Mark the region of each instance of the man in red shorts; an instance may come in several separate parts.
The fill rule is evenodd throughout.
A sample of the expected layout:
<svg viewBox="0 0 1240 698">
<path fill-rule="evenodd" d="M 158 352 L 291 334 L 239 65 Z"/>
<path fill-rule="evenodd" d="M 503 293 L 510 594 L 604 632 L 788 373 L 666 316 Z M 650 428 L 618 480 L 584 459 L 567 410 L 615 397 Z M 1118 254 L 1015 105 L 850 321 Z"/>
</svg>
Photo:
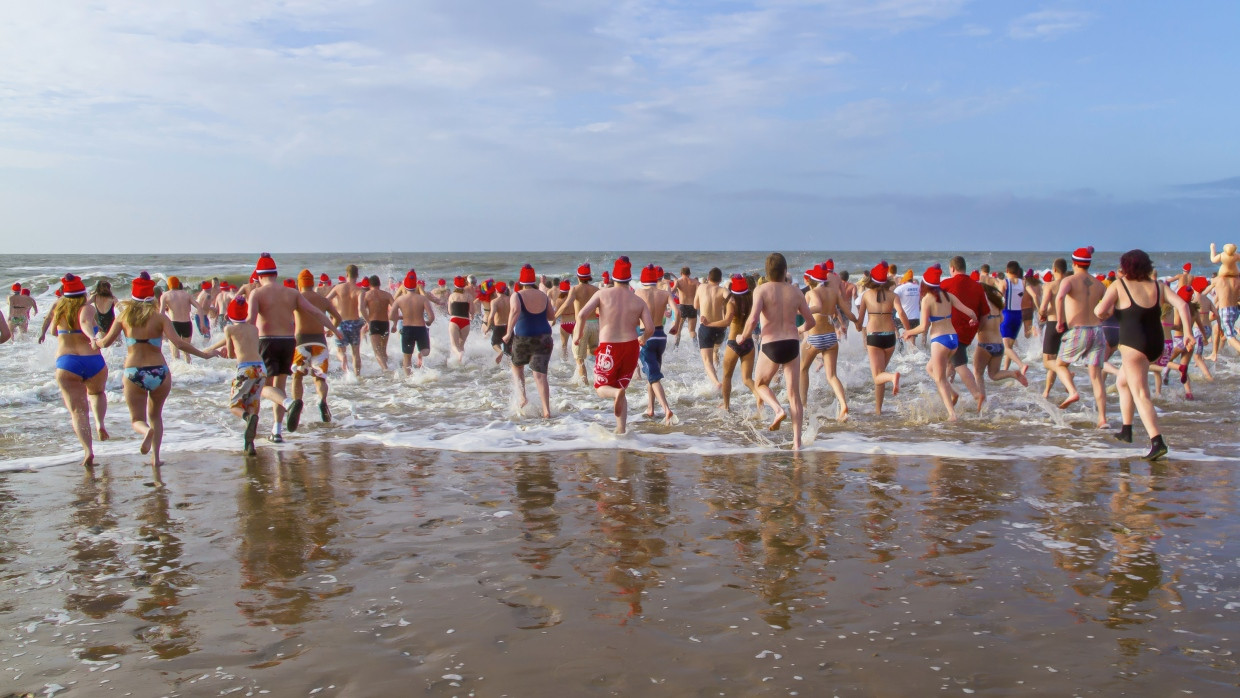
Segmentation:
<svg viewBox="0 0 1240 698">
<path fill-rule="evenodd" d="M 613 399 L 617 425 L 615 433 L 623 435 L 626 431 L 628 410 L 626 390 L 638 363 L 640 348 L 653 333 L 653 321 L 648 304 L 630 290 L 631 264 L 627 256 L 616 259 L 611 277 L 613 284 L 596 292 L 577 314 L 577 323 L 583 323 L 597 311 L 599 316 L 599 343 L 595 363 L 595 389 L 601 397 Z M 644 329 L 642 336 L 638 337 L 636 328 L 640 324 Z"/>
</svg>

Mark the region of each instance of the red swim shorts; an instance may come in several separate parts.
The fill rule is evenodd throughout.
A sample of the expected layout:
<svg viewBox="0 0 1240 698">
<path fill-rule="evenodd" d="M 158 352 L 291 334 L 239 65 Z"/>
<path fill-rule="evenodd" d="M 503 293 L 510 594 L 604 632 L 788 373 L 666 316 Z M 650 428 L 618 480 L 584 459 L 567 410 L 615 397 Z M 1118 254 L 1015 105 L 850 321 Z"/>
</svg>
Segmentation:
<svg viewBox="0 0 1240 698">
<path fill-rule="evenodd" d="M 637 339 L 618 343 L 600 343 L 595 358 L 595 388 L 606 386 L 618 388 L 622 390 L 627 388 L 638 363 L 640 347 Z"/>
</svg>

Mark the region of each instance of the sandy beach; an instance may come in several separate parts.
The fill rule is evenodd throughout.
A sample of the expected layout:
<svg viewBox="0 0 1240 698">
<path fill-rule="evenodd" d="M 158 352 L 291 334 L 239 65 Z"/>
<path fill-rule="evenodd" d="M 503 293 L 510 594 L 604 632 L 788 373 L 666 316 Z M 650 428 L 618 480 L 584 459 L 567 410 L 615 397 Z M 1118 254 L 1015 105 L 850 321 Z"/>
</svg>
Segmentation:
<svg viewBox="0 0 1240 698">
<path fill-rule="evenodd" d="M 1235 465 L 1224 461 L 1150 465 L 1100 460 L 992 461 L 826 454 L 706 456 L 614 452 L 490 455 L 324 444 L 265 449 L 252 461 L 216 454 L 171 453 L 158 488 L 137 456 L 113 458 L 91 478 L 71 466 L 0 475 L 0 681 L 5 695 L 272 696 L 803 695 L 1235 695 L 1237 670 L 1234 642 L 1239 603 Z"/>
</svg>

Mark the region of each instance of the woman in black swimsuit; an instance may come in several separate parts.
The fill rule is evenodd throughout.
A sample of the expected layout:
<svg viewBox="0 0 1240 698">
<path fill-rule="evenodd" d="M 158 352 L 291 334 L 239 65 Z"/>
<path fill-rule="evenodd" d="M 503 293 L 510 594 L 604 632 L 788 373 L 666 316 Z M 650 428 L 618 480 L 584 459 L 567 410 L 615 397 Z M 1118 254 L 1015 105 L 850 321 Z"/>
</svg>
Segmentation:
<svg viewBox="0 0 1240 698">
<path fill-rule="evenodd" d="M 1131 443 L 1134 410 L 1138 413 L 1151 439 L 1151 449 L 1144 459 L 1157 460 L 1169 452 L 1160 432 L 1148 387 L 1149 365 L 1160 357 L 1164 349 L 1163 331 L 1160 316 L 1163 301 L 1170 303 L 1186 326 L 1191 326 L 1188 306 L 1177 294 L 1168 292 L 1165 284 L 1156 280 L 1151 260 L 1144 251 L 1137 249 L 1125 253 L 1120 260 L 1119 281 L 1108 288 L 1095 310 L 1100 319 L 1107 319 L 1113 312 L 1119 317 L 1119 348 L 1122 364 L 1117 382 L 1123 423 L 1120 432 L 1115 434 L 1117 439 Z M 1192 335 L 1185 337 L 1186 347 L 1191 351 Z"/>
<path fill-rule="evenodd" d="M 116 318 L 115 311 L 116 299 L 112 292 L 110 282 L 101 279 L 96 285 L 89 299 L 90 303 L 94 305 L 96 312 L 96 318 L 101 331 L 107 334 Z"/>
</svg>

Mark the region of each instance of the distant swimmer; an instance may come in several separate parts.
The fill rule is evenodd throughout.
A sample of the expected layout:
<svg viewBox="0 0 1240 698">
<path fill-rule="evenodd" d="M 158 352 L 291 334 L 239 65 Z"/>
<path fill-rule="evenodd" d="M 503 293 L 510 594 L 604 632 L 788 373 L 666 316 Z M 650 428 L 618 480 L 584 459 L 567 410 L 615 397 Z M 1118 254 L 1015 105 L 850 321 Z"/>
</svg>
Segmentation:
<svg viewBox="0 0 1240 698">
<path fill-rule="evenodd" d="M 225 311 L 230 323 L 223 328 L 223 337 L 209 347 L 207 351 L 224 349 L 225 355 L 237 361 L 236 373 L 230 385 L 229 408 L 234 415 L 243 420 L 246 425 L 243 434 L 243 451 L 250 456 L 257 452 L 254 443 L 258 427 L 262 393 L 267 377 L 259 346 L 260 342 L 257 328 L 247 321 L 249 310 L 245 297 L 237 295 L 230 301 Z"/>
<path fill-rule="evenodd" d="M 12 287 L 12 292 L 9 298 L 9 320 L 15 335 L 19 330 L 23 336 L 28 333 L 29 318 L 33 315 L 37 315 L 38 311 L 37 303 L 30 295 L 29 289 L 24 288 L 16 282 Z"/>
<path fill-rule="evenodd" d="M 646 413 L 647 417 L 654 418 L 656 401 L 664 408 L 664 424 L 670 424 L 674 416 L 662 384 L 663 377 L 662 364 L 667 342 L 667 337 L 663 325 L 665 314 L 670 305 L 670 292 L 659 288 L 660 275 L 654 265 L 649 265 L 640 272 L 640 287 L 634 291 L 635 295 L 645 302 L 650 311 L 653 330 L 642 346 L 639 359 L 642 370 L 648 381 L 648 407 Z M 673 324 L 678 319 L 673 314 Z"/>
<path fill-rule="evenodd" d="M 720 284 L 722 277 L 722 271 L 716 267 L 709 270 L 706 283 L 697 285 L 696 293 L 692 300 L 692 307 L 700 321 L 700 327 L 697 335 L 699 350 L 706 375 L 715 391 L 721 391 L 722 384 L 718 377 L 716 368 L 719 358 L 719 347 L 726 341 L 728 324 L 723 321 L 729 294 Z"/>
<path fill-rule="evenodd" d="M 1136 248 L 1121 256 L 1118 283 L 1109 286 L 1094 311 L 1098 317 L 1105 318 L 1114 312 L 1119 315 L 1119 343 L 1122 365 L 1116 386 L 1119 393 L 1122 425 L 1115 438 L 1131 444 L 1134 411 L 1139 414 L 1150 438 L 1150 450 L 1144 459 L 1156 460 L 1165 456 L 1169 451 L 1159 427 L 1156 412 L 1149 395 L 1148 378 L 1150 363 L 1160 358 L 1165 350 L 1161 320 L 1161 305 L 1166 302 L 1171 304 L 1186 328 L 1191 325 L 1188 306 L 1179 296 L 1168 291 L 1163 283 L 1155 279 L 1153 265 L 1147 253 Z M 1191 350 L 1195 340 L 1190 336 L 1185 339 L 1186 346 Z"/>
<path fill-rule="evenodd" d="M 449 321 L 448 331 L 453 355 L 459 364 L 463 364 L 466 340 L 470 331 L 472 320 L 477 311 L 477 293 L 471 291 L 466 276 L 456 276 L 453 281 L 453 291 L 447 298 Z"/>
<path fill-rule="evenodd" d="M 740 363 L 742 383 L 755 397 L 757 411 L 761 410 L 761 397 L 757 394 L 753 376 L 753 372 L 756 356 L 754 340 L 751 338 L 741 343 L 737 340 L 743 333 L 753 307 L 753 289 L 749 279 L 740 274 L 733 274 L 729 283 L 729 297 L 724 317 L 729 319 L 729 335 L 724 352 L 722 370 L 722 401 L 721 408 L 725 411 L 730 411 L 731 402 L 732 378 L 737 364 Z"/>
<path fill-rule="evenodd" d="M 386 373 L 388 371 L 387 348 L 391 327 L 388 317 L 393 299 L 393 295 L 381 287 L 380 280 L 377 275 L 371 275 L 370 280 L 370 288 L 362 294 L 361 305 L 367 321 L 368 331 L 373 352 L 381 370 Z"/>
<path fill-rule="evenodd" d="M 1237 245 L 1230 243 L 1224 245 L 1221 253 L 1217 252 L 1215 243 L 1211 243 L 1210 248 L 1211 262 L 1220 264 L 1217 275 L 1223 277 L 1240 277 L 1240 254 L 1237 253 Z"/>
<path fill-rule="evenodd" d="M 295 309 L 308 313 L 336 336 L 341 336 L 331 319 L 295 289 L 291 289 L 278 282 L 276 262 L 268 253 L 262 253 L 256 266 L 260 286 L 249 293 L 247 322 L 257 325 L 259 337 L 259 347 L 267 376 L 262 396 L 272 403 L 274 419 L 270 440 L 277 443 L 284 441 L 281 433 L 287 413 L 287 427 L 291 433 L 297 430 L 303 405 L 302 401 L 289 398 L 285 391 L 287 379 L 291 373 L 296 350 Z"/>
<path fill-rule="evenodd" d="M 431 350 L 429 327 L 435 320 L 434 304 L 421 292 L 416 271 L 410 268 L 401 284 L 403 290 L 393 303 L 389 312 L 390 323 L 401 322 L 401 338 L 402 366 L 406 376 L 411 375 L 415 351 L 417 355 L 416 364 L 420 370 Z"/>
<path fill-rule="evenodd" d="M 1104 376 L 1102 366 L 1106 349 L 1106 338 L 1095 309 L 1107 289 L 1088 272 L 1092 262 L 1093 247 L 1082 247 L 1072 253 L 1073 274 L 1060 283 L 1056 292 L 1055 303 L 1057 321 L 1056 330 L 1062 334 L 1060 352 L 1054 367 L 1056 374 L 1069 390 L 1069 396 L 1058 406 L 1063 409 L 1080 399 L 1069 366 L 1078 361 L 1084 361 L 1088 371 L 1096 404 L 1098 429 L 1107 428 Z"/>
<path fill-rule="evenodd" d="M 857 315 L 853 320 L 860 331 L 864 320 L 865 326 L 864 336 L 875 393 L 875 414 L 881 414 L 887 384 L 892 385 L 892 396 L 899 395 L 901 373 L 889 372 L 888 368 L 896 346 L 896 321 L 907 327 L 919 327 L 905 313 L 899 297 L 895 294 L 884 261 L 870 270 L 870 279 L 859 300 Z M 846 403 L 842 403 L 844 410 L 842 417 L 846 417 Z M 837 306 L 844 308 L 841 300 L 837 300 Z M 847 312 L 847 316 L 851 318 L 853 313 Z"/>
<path fill-rule="evenodd" d="M 600 289 L 592 284 L 592 271 L 590 265 L 586 263 L 579 266 L 577 270 L 578 283 L 561 302 L 555 313 L 556 317 L 569 310 L 574 320 L 574 356 L 577 366 L 573 380 L 579 380 L 586 385 L 590 383 L 586 370 L 586 360 L 588 356 L 593 356 L 597 350 L 599 342 L 599 322 L 596 314 L 582 322 L 579 312 Z"/>
<path fill-rule="evenodd" d="M 154 302 L 154 283 L 146 272 L 141 272 L 132 282 L 130 300 L 122 302 L 119 316 L 106 333 L 101 330 L 94 339 L 97 346 L 110 347 L 124 331 L 127 350 L 124 366 L 123 393 L 130 413 L 132 429 L 143 439 L 139 450 L 141 454 L 151 453 L 151 466 L 158 469 L 162 464 L 160 453 L 164 431 L 162 412 L 172 387 L 172 377 L 161 348 L 165 339 L 184 352 L 205 359 L 212 358 L 213 354 L 199 350 L 176 332 L 167 316 L 157 312 Z M 158 470 L 154 477 L 159 480 Z"/>
<path fill-rule="evenodd" d="M 537 278 L 534 270 L 528 263 L 520 270 L 518 291 L 512 296 L 507 333 L 502 340 L 512 345 L 512 370 L 518 391 L 519 408 L 523 408 L 528 402 L 525 385 L 524 366 L 529 365 L 532 372 L 541 403 L 541 413 L 544 418 L 550 418 L 549 386 L 547 379 L 548 364 L 554 346 L 551 323 L 555 317 L 556 311 L 548 296 L 537 288 Z"/>
<path fill-rule="evenodd" d="M 193 324 L 191 320 L 191 314 L 193 310 L 201 311 L 195 299 L 184 289 L 181 280 L 176 276 L 168 276 L 169 290 L 160 296 L 158 300 L 159 311 L 169 317 L 178 336 L 186 340 L 192 340 L 193 330 Z M 181 351 L 174 345 L 172 353 L 174 358 L 182 358 Z M 187 364 L 190 360 L 188 355 L 183 357 Z"/>
<path fill-rule="evenodd" d="M 581 323 L 597 315 L 599 326 L 599 342 L 594 369 L 594 387 L 599 396 L 613 401 L 613 412 L 617 421 L 615 433 L 624 435 L 627 429 L 628 405 L 626 390 L 637 367 L 642 346 L 655 332 L 649 305 L 631 290 L 631 262 L 627 256 L 621 256 L 615 261 L 611 276 L 612 286 L 600 290 L 578 311 L 576 321 Z M 639 326 L 643 328 L 641 336 L 636 333 Z"/>
<path fill-rule="evenodd" d="M 683 326 L 687 323 L 690 338 L 697 339 L 697 310 L 693 307 L 693 302 L 696 297 L 699 282 L 692 276 L 688 265 L 681 268 L 681 276 L 674 281 L 675 294 L 679 300 L 678 309 L 679 319 L 675 325 L 672 333 L 677 337 L 673 346 L 679 346 Z"/>
<path fill-rule="evenodd" d="M 756 393 L 776 412 L 770 430 L 777 430 L 784 419 L 791 417 L 793 430 L 793 450 L 800 450 L 802 442 L 803 412 L 800 393 L 799 341 L 796 320 L 798 315 L 805 318 L 804 331 L 814 330 L 814 319 L 804 296 L 798 287 L 787 282 L 787 261 L 781 253 L 772 253 L 766 260 L 766 277 L 769 283 L 763 284 L 754 292 L 754 305 L 750 317 L 738 342 L 742 343 L 750 339 L 757 324 L 761 322 L 763 339 L 756 369 Z M 790 409 L 784 412 L 769 385 L 782 366 Z"/>
<path fill-rule="evenodd" d="M 359 272 L 357 265 L 351 264 L 346 267 L 346 279 L 332 288 L 327 297 L 333 304 L 341 320 L 339 327 L 339 338 L 336 343 L 338 357 L 342 365 L 342 369 L 347 376 L 349 365 L 345 350 L 352 349 L 352 365 L 356 376 L 361 377 L 361 357 L 360 350 L 361 332 L 366 322 L 362 317 L 362 306 L 361 299 L 364 290 L 357 283 Z"/>
<path fill-rule="evenodd" d="M 557 318 L 559 325 L 561 341 L 561 358 L 567 361 L 569 354 L 569 345 L 573 337 L 576 324 L 574 320 L 575 311 L 572 305 L 564 302 L 571 291 L 572 286 L 569 280 L 565 279 L 560 282 L 553 295 L 549 296 L 557 308 Z"/>
<path fill-rule="evenodd" d="M 489 313 L 486 318 L 485 328 L 490 331 L 490 343 L 495 354 L 495 364 L 501 363 L 504 356 L 511 354 L 511 345 L 504 342 L 504 337 L 507 333 L 507 322 L 511 309 L 508 284 L 503 281 L 498 281 L 495 286 L 494 298 L 491 303 Z"/>
<path fill-rule="evenodd" d="M 107 440 L 109 436 L 104 424 L 107 406 L 106 385 L 108 371 L 107 366 L 93 338 L 97 330 L 96 310 L 87 301 L 87 292 L 82 278 L 67 273 L 61 280 L 60 297 L 49 313 L 49 325 L 57 337 L 56 380 L 66 407 L 70 415 L 74 431 L 83 449 L 84 455 L 81 465 L 89 470 L 94 466 L 94 458 L 90 414 L 94 415 L 99 441 Z M 38 343 L 43 343 L 45 335 L 41 335 Z"/>
<path fill-rule="evenodd" d="M 977 327 L 977 314 L 953 294 L 942 289 L 941 268 L 936 265 L 927 269 L 922 278 L 928 292 L 923 296 L 921 312 L 924 321 L 919 327 L 904 332 L 905 339 L 923 333 L 929 333 L 931 356 L 926 366 L 927 373 L 934 382 L 948 414 L 948 422 L 957 420 L 955 405 L 959 397 L 948 381 L 952 356 L 959 346 L 959 338 L 953 322 L 952 310 L 960 311 L 968 326 Z M 977 282 L 972 282 L 979 286 L 978 290 L 984 294 Z"/>
<path fill-rule="evenodd" d="M 198 311 L 193 316 L 193 320 L 199 335 L 206 340 L 210 340 L 211 332 L 211 315 L 213 292 L 213 284 L 209 281 L 203 281 L 195 299 Z"/>
<path fill-rule="evenodd" d="M 330 350 L 324 327 L 315 313 L 307 312 L 299 306 L 294 309 L 294 322 L 295 349 L 292 370 L 292 399 L 299 401 L 303 400 L 305 377 L 313 377 L 318 397 L 321 422 L 331 422 L 331 413 L 327 400 L 329 389 L 328 380 Z M 297 283 L 299 292 L 308 303 L 330 317 L 338 326 L 342 319 L 332 303 L 324 296 L 315 291 L 313 274 L 306 268 L 299 273 Z"/>
</svg>

